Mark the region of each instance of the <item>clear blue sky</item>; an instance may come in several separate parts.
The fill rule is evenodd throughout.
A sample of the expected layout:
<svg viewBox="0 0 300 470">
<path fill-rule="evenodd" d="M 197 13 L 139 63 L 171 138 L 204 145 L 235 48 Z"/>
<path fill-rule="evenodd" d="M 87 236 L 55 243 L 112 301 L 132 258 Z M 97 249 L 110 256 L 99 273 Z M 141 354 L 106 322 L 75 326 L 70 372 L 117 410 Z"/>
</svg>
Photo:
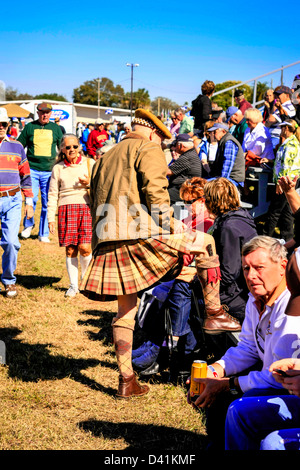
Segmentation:
<svg viewBox="0 0 300 470">
<path fill-rule="evenodd" d="M 129 1 L 89 2 L 64 0 L 47 2 L 33 0 L 29 2 L 6 3 L 2 8 L 0 78 L 6 85 L 31 94 L 56 92 L 71 100 L 73 90 L 85 81 L 100 77 L 108 77 L 116 84 L 120 84 L 126 91 L 130 91 L 130 68 L 125 66 L 127 62 L 140 64 L 134 71 L 134 89 L 147 88 L 152 100 L 157 96 L 165 96 L 181 104 L 191 101 L 197 95 L 204 80 L 209 79 L 217 83 L 229 80 L 247 80 L 300 60 L 299 35 L 297 24 L 298 12 L 289 5 L 285 10 L 279 0 L 256 3 L 235 0 L 227 2 L 173 1 L 165 2 Z M 284 83 L 290 87 L 295 74 L 300 72 L 300 64 L 284 72 Z M 262 80 L 277 86 L 280 82 L 280 73 Z"/>
</svg>

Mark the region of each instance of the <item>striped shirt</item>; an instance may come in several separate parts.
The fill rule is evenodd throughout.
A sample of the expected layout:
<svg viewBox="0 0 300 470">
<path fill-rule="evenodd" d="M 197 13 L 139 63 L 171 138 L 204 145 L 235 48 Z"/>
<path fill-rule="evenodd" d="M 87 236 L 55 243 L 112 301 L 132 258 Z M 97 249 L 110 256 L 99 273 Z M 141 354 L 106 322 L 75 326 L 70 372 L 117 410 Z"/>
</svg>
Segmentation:
<svg viewBox="0 0 300 470">
<path fill-rule="evenodd" d="M 272 137 L 279 137 L 281 133 L 281 127 L 278 125 L 283 122 L 282 121 L 278 108 L 272 115 L 276 120 L 277 122 L 272 124 L 272 125 L 269 129 L 270 133 Z M 296 112 L 295 108 L 291 101 L 289 100 L 282 104 L 283 109 L 287 112 L 287 114 L 286 118 L 290 117 L 291 118 L 295 117 Z"/>
<path fill-rule="evenodd" d="M 6 136 L 0 144 L 0 192 L 19 188 L 20 187 L 25 197 L 31 198 L 33 197 L 29 163 L 28 162 L 27 157 L 22 144 L 14 140 L 11 140 Z"/>
</svg>

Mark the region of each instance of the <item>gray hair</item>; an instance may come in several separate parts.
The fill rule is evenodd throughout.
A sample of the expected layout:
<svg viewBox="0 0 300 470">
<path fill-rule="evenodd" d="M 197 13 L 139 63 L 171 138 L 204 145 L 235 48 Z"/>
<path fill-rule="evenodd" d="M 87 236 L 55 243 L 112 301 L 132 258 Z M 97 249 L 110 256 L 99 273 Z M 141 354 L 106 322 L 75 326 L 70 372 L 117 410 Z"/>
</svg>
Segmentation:
<svg viewBox="0 0 300 470">
<path fill-rule="evenodd" d="M 72 137 L 76 139 L 78 143 L 79 147 L 78 150 L 80 154 L 82 147 L 80 143 L 79 139 L 75 134 L 71 133 L 67 133 L 65 134 L 64 134 L 61 140 L 60 144 L 57 158 L 57 162 L 61 161 L 64 157 L 63 150 L 65 146 L 65 142 L 66 138 Z"/>
<path fill-rule="evenodd" d="M 242 256 L 246 256 L 260 248 L 261 248 L 269 252 L 270 259 L 275 263 L 279 262 L 284 259 L 287 259 L 287 250 L 280 240 L 272 237 L 260 235 L 253 238 L 249 241 L 244 244 L 242 248 Z"/>
</svg>

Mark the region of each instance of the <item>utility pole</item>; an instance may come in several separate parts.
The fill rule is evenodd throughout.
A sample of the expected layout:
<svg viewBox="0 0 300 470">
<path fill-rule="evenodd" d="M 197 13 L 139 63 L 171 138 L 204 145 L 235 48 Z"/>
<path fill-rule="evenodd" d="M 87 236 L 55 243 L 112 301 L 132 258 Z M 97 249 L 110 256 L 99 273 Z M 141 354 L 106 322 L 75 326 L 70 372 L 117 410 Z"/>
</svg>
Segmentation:
<svg viewBox="0 0 300 470">
<path fill-rule="evenodd" d="M 133 68 L 139 66 L 139 64 L 133 64 L 127 63 L 126 66 L 130 66 L 131 68 L 131 96 L 130 107 L 131 113 L 130 111 L 131 122 L 132 120 L 132 113 L 133 97 Z"/>
<path fill-rule="evenodd" d="M 100 83 L 101 79 L 99 78 L 97 79 L 98 83 L 98 118 L 100 118 Z"/>
</svg>

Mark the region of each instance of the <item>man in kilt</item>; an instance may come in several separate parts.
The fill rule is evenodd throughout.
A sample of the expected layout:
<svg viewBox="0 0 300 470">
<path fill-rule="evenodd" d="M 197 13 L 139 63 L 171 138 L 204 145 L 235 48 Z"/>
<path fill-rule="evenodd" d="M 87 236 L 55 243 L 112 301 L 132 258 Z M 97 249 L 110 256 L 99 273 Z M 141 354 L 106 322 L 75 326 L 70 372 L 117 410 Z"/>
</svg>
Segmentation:
<svg viewBox="0 0 300 470">
<path fill-rule="evenodd" d="M 90 196 L 93 232 L 92 237 L 93 259 L 86 272 L 81 288 L 87 297 L 97 300 L 107 300 L 118 299 L 118 312 L 112 322 L 114 343 L 119 372 L 119 385 L 116 397 L 125 398 L 144 395 L 149 391 L 149 387 L 138 383 L 134 374 L 131 361 L 133 334 L 137 309 L 137 294 L 160 280 L 172 270 L 175 277 L 180 272 L 184 253 L 196 253 L 198 274 L 201 270 L 201 258 L 205 261 L 206 280 L 210 279 L 210 313 L 215 313 L 224 324 L 224 328 L 236 331 L 240 328 L 238 323 L 226 314 L 221 307 L 218 292 L 218 272 L 219 264 L 213 239 L 210 235 L 189 229 L 181 222 L 173 218 L 168 191 L 167 168 L 166 158 L 161 148 L 162 140 L 171 138 L 171 134 L 164 124 L 150 112 L 144 109 L 137 109 L 132 124 L 132 131 L 120 142 L 100 158 L 93 167 L 90 186 Z M 211 287 L 214 283 L 217 289 L 217 296 Z M 201 284 L 206 288 L 202 271 Z M 208 258 L 212 260 L 212 264 L 207 263 Z M 211 253 L 206 249 L 211 246 Z"/>
</svg>

